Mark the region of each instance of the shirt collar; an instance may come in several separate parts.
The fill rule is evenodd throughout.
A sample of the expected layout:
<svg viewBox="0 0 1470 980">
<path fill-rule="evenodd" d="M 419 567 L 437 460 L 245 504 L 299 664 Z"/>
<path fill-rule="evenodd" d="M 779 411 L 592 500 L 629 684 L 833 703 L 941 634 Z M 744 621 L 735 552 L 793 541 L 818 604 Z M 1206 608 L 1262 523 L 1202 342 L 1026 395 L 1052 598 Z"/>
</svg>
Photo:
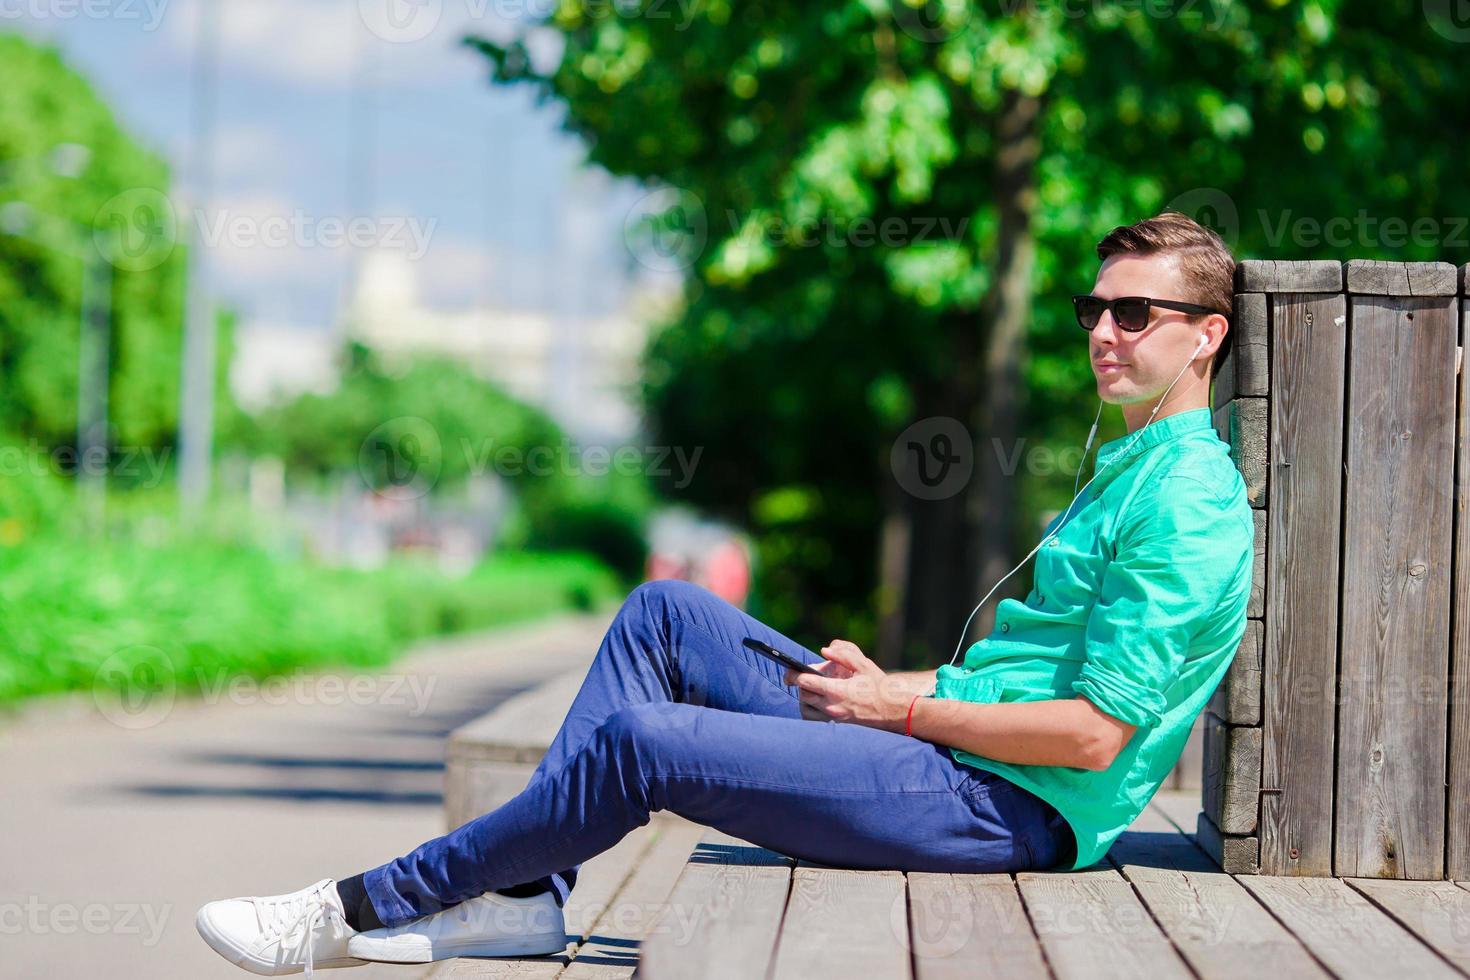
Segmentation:
<svg viewBox="0 0 1470 980">
<path fill-rule="evenodd" d="M 1207 406 L 1190 410 L 1182 411 L 1150 423 L 1142 429 L 1124 435 L 1102 444 L 1096 452 L 1094 470 L 1096 482 L 1105 482 L 1127 468 L 1127 461 L 1156 445 L 1179 438 L 1190 433 L 1213 429 L 1211 410 Z"/>
</svg>

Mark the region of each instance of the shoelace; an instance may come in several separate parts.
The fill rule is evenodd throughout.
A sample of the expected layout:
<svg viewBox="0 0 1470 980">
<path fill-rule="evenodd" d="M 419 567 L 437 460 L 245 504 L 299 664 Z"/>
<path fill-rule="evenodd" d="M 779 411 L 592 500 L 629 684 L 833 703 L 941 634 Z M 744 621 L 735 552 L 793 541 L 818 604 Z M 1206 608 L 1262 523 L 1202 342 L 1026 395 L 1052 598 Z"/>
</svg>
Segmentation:
<svg viewBox="0 0 1470 980">
<path fill-rule="evenodd" d="M 335 910 L 328 902 L 323 893 L 331 884 L 323 884 L 302 898 L 290 899 L 251 899 L 256 911 L 258 925 L 267 936 L 273 938 L 279 936 L 283 939 L 291 933 L 298 924 L 304 924 L 302 935 L 306 956 L 305 975 L 308 979 L 313 976 L 314 962 L 314 944 L 312 940 L 313 931 L 323 918 L 335 915 Z M 293 908 L 298 909 L 293 917 L 290 913 Z M 263 912 L 268 912 L 269 923 Z M 305 903 L 304 909 L 299 905 Z"/>
</svg>

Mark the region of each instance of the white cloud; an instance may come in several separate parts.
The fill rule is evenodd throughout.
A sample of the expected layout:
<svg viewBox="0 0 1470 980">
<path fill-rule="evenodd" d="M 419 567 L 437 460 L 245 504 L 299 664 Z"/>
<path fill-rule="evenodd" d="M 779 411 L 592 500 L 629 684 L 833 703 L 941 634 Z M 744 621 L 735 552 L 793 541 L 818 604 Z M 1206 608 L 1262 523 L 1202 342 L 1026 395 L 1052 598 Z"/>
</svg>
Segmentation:
<svg viewBox="0 0 1470 980">
<path fill-rule="evenodd" d="M 216 0 L 220 5 L 220 58 L 224 70 L 239 70 L 261 78 L 319 88 L 347 89 L 366 76 L 394 88 L 431 88 L 453 78 L 484 78 L 480 56 L 462 48 L 460 40 L 469 33 L 505 37 L 510 28 L 493 3 L 478 0 L 354 0 Z M 195 48 L 201 0 L 175 0 L 181 10 L 166 20 L 170 43 L 188 58 Z M 414 25 L 415 19 L 433 28 L 421 37 L 418 31 L 394 36 L 391 24 Z M 384 20 L 386 10 L 394 10 L 396 19 Z"/>
<path fill-rule="evenodd" d="M 246 295 L 266 294 L 287 284 L 298 286 L 331 282 L 339 275 L 348 252 L 342 248 L 323 247 L 321 233 L 323 219 L 337 216 L 314 213 L 282 197 L 264 192 L 219 196 L 205 212 L 191 212 L 186 232 L 191 241 L 201 242 L 207 250 L 213 276 L 222 291 Z"/>
<path fill-rule="evenodd" d="M 275 130 L 265 126 L 248 124 L 223 124 L 216 134 L 213 149 L 214 171 L 216 178 L 225 185 L 279 185 L 285 177 L 293 152 L 286 139 Z"/>
<path fill-rule="evenodd" d="M 355 6 L 336 0 L 248 0 L 244 3 L 212 0 L 218 4 L 220 57 L 222 68 L 242 67 L 251 72 L 284 81 L 317 85 L 347 85 L 354 59 L 353 40 L 359 24 L 355 16 Z M 196 45 L 201 0 L 192 0 L 168 21 L 169 41 L 191 58 Z"/>
</svg>

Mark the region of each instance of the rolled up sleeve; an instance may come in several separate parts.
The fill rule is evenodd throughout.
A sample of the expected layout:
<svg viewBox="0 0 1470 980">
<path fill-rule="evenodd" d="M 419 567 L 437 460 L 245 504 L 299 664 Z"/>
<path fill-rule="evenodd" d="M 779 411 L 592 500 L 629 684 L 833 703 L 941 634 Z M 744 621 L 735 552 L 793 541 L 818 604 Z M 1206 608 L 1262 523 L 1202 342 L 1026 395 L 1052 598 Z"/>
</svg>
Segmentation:
<svg viewBox="0 0 1470 980">
<path fill-rule="evenodd" d="M 1180 672 L 1195 637 L 1223 593 L 1238 564 L 1238 518 L 1230 514 L 1209 485 L 1193 477 L 1173 476 L 1160 480 L 1146 501 L 1134 501 L 1139 515 L 1120 526 L 1115 554 L 1104 570 L 1099 595 L 1085 626 L 1085 661 L 1071 689 L 1108 714 L 1143 729 L 1157 725 L 1167 707 L 1166 690 Z"/>
</svg>

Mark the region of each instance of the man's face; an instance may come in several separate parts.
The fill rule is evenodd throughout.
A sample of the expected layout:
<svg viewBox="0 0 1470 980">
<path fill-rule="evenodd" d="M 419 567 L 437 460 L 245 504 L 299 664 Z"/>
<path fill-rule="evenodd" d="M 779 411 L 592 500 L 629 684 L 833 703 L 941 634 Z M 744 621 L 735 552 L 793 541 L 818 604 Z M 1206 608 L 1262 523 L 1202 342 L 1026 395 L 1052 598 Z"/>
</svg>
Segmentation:
<svg viewBox="0 0 1470 980">
<path fill-rule="evenodd" d="M 1103 312 L 1089 339 L 1089 353 L 1100 399 L 1111 404 L 1129 404 L 1153 399 L 1160 395 L 1183 369 L 1203 335 L 1199 317 L 1167 309 L 1151 308 L 1148 327 L 1136 334 L 1121 330 L 1109 310 Z M 1174 257 L 1167 255 L 1140 256 L 1122 253 L 1108 257 L 1100 268 L 1091 294 L 1108 300 L 1123 296 L 1139 296 L 1192 302 L 1180 287 Z M 1198 356 L 1207 371 L 1210 354 L 1209 347 Z M 1191 377 L 1187 371 L 1174 390 L 1187 384 Z"/>
</svg>

